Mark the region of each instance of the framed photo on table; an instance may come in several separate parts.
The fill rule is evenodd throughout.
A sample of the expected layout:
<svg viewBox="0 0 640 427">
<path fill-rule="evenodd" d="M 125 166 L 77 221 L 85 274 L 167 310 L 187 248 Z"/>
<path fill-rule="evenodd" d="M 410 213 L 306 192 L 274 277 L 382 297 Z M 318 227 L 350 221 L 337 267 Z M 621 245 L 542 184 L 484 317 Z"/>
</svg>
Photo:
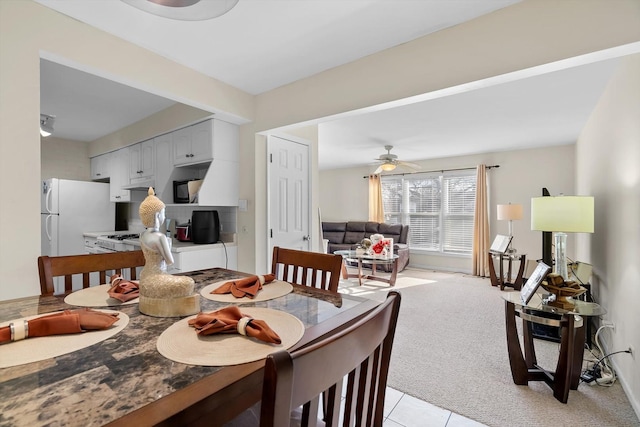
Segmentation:
<svg viewBox="0 0 640 427">
<path fill-rule="evenodd" d="M 509 246 L 513 237 L 514 236 L 509 236 L 497 234 L 490 248 L 490 252 L 495 253 L 504 254 Z"/>
<path fill-rule="evenodd" d="M 537 266 L 526 282 L 522 287 L 520 292 L 522 301 L 525 306 L 530 301 L 533 295 L 551 269 L 551 267 L 542 262 L 538 262 Z"/>
</svg>

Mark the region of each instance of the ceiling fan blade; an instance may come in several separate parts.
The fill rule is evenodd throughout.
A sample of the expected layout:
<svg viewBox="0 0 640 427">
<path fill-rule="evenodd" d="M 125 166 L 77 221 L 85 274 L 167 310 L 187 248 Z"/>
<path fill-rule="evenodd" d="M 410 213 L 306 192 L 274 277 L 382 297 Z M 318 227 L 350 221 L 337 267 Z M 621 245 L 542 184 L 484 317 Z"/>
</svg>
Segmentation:
<svg viewBox="0 0 640 427">
<path fill-rule="evenodd" d="M 375 175 L 376 175 L 382 172 L 383 168 L 382 170 L 382 165 L 381 165 L 372 173 Z"/>
<path fill-rule="evenodd" d="M 400 161 L 398 163 L 399 165 L 407 167 L 411 169 L 417 170 L 421 169 L 421 166 L 415 163 Z"/>
</svg>

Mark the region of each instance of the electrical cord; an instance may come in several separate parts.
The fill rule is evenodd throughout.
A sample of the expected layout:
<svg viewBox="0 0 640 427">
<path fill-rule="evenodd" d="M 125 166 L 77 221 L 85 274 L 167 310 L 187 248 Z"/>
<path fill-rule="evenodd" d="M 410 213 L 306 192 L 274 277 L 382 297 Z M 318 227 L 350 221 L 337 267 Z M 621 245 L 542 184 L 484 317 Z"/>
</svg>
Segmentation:
<svg viewBox="0 0 640 427">
<path fill-rule="evenodd" d="M 614 352 L 607 354 L 604 353 L 600 344 L 599 335 L 603 329 L 612 327 L 609 325 L 602 325 L 597 331 L 595 335 L 595 343 L 598 348 L 600 355 L 606 354 L 596 361 L 596 363 L 592 365 L 590 369 L 586 369 L 581 376 L 581 380 L 590 384 L 596 384 L 609 387 L 615 383 L 616 379 L 615 371 L 610 365 L 608 360 L 611 355 L 622 353 L 631 353 L 631 350 L 623 350 Z M 593 358 L 598 357 L 591 351 L 590 351 Z"/>
<path fill-rule="evenodd" d="M 219 240 L 219 243 L 222 243 L 225 253 L 225 269 L 228 269 L 228 256 L 227 249 L 225 243 L 221 240 Z"/>
</svg>

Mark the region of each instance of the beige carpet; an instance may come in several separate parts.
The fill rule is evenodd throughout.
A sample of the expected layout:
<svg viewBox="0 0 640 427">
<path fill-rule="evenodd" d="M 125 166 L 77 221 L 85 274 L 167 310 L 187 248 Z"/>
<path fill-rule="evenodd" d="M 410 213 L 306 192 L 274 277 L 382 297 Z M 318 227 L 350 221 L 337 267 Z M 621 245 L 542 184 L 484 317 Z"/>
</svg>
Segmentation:
<svg viewBox="0 0 640 427">
<path fill-rule="evenodd" d="M 615 383 L 612 387 L 582 385 L 570 392 L 567 405 L 554 399 L 551 389 L 543 382 L 531 382 L 528 387 L 515 385 L 512 380 L 508 361 L 504 322 L 504 303 L 500 296 L 501 290 L 490 286 L 489 280 L 460 274 L 408 269 L 399 274 L 395 289 L 401 292 L 402 299 L 388 382 L 390 387 L 490 426 L 606 426 L 640 426 L 639 421 L 619 383 Z M 360 287 L 355 279 L 341 282 L 341 292 L 382 300 L 390 288 L 387 284 L 368 280 Z M 558 351 L 558 344 L 536 339 L 536 350 L 539 364 L 549 369 L 555 369 Z"/>
</svg>

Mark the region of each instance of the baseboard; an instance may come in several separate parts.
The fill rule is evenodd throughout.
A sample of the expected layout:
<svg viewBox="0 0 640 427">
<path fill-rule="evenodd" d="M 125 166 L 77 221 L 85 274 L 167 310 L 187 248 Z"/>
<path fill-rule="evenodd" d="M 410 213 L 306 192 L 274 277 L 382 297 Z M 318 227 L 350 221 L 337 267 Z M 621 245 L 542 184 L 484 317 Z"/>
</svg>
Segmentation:
<svg viewBox="0 0 640 427">
<path fill-rule="evenodd" d="M 410 262 L 405 269 L 411 269 L 411 268 L 427 270 L 440 271 L 467 274 L 471 274 L 471 270 L 462 270 L 458 268 L 453 268 L 438 266 L 434 266 L 414 264 Z"/>
</svg>

